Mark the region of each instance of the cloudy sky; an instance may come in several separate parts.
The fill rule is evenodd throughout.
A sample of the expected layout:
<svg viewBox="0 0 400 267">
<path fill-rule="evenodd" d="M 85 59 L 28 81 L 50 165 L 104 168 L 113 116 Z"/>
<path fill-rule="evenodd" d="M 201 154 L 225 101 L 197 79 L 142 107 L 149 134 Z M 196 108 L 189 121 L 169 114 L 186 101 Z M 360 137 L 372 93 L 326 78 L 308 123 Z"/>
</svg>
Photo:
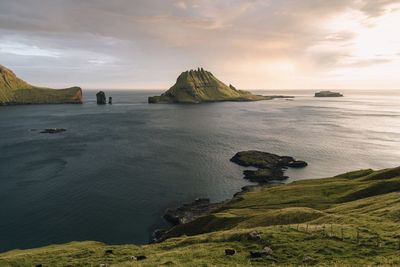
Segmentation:
<svg viewBox="0 0 400 267">
<path fill-rule="evenodd" d="M 34 84 L 59 87 L 77 85 L 87 88 L 102 88 L 161 89 L 170 87 L 182 71 L 200 66 L 213 72 L 218 78 L 239 88 L 254 89 L 334 88 L 387 89 L 400 88 L 400 0 L 226 0 L 35 0 L 0 0 L 0 63 L 12 69 L 22 78 Z"/>
</svg>

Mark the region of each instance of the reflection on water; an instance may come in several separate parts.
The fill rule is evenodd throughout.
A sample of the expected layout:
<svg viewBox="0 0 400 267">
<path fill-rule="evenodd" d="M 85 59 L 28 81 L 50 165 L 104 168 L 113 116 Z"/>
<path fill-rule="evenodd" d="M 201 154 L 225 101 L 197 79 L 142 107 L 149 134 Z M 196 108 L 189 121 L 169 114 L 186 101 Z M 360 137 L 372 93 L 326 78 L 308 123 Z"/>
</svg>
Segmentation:
<svg viewBox="0 0 400 267">
<path fill-rule="evenodd" d="M 96 106 L 94 91 L 86 91 L 86 103 L 82 105 L 52 105 L 0 107 L 0 250 L 31 247 L 74 240 L 96 240 L 112 243 L 143 243 L 148 241 L 148 233 L 156 224 L 160 224 L 162 211 L 167 207 L 200 197 L 209 197 L 215 201 L 228 198 L 247 183 L 242 177 L 242 168 L 228 161 L 239 150 L 257 149 L 279 154 L 292 156 L 310 163 L 306 169 L 289 170 L 290 180 L 330 176 L 346 171 L 361 168 L 381 168 L 399 165 L 400 151 L 400 93 L 396 91 L 365 92 L 361 91 L 343 91 L 345 98 L 314 98 L 311 91 L 275 92 L 262 92 L 296 95 L 294 101 L 280 100 L 237 103 L 219 103 L 195 105 L 147 105 L 147 96 L 159 93 L 146 91 L 124 91 L 112 92 L 113 105 Z M 66 128 L 67 132 L 53 135 L 39 134 L 38 130 L 51 127 Z"/>
</svg>

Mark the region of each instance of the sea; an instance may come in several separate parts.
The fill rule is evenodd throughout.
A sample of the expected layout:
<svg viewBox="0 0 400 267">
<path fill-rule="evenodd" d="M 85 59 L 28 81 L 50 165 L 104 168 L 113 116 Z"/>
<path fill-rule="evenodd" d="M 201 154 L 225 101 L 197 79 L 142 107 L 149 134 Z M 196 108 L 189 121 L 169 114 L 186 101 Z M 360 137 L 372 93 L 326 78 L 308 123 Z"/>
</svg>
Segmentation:
<svg viewBox="0 0 400 267">
<path fill-rule="evenodd" d="M 160 90 L 105 90 L 106 95 L 113 97 L 113 105 L 96 105 L 95 91 L 85 89 L 83 105 L 33 105 L 0 107 L 0 251 L 29 248 L 73 241 L 94 240 L 112 244 L 141 244 L 149 242 L 152 230 L 167 226 L 161 217 L 168 207 L 175 207 L 203 196 L 214 201 L 229 199 L 244 186 L 252 184 L 243 178 L 243 168 L 229 161 L 236 152 L 244 150 L 259 150 L 307 161 L 309 165 L 303 169 L 290 169 L 285 173 L 290 177 L 287 182 L 332 176 L 352 170 L 368 168 L 376 169 L 400 166 L 400 90 L 342 90 L 343 98 L 315 98 L 312 90 L 259 91 L 255 93 L 268 95 L 277 94 L 293 95 L 295 99 L 275 99 L 270 101 L 191 104 L 147 104 L 147 96 L 161 94 Z M 66 128 L 65 132 L 54 134 L 39 133 L 45 128 Z"/>
</svg>

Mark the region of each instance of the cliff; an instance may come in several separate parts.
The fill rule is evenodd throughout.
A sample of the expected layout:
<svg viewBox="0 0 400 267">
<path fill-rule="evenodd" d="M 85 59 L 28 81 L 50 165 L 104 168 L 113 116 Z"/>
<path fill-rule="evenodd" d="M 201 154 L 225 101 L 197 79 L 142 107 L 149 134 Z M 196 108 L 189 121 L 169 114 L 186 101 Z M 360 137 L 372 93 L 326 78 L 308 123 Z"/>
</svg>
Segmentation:
<svg viewBox="0 0 400 267">
<path fill-rule="evenodd" d="M 176 83 L 168 90 L 160 96 L 149 97 L 148 102 L 151 103 L 196 103 L 207 102 L 230 101 L 249 101 L 268 100 L 283 96 L 269 96 L 255 95 L 247 91 L 242 90 L 238 90 L 232 85 L 228 86 L 216 78 L 212 73 L 201 68 L 195 70 L 185 71 L 178 77 Z"/>
<path fill-rule="evenodd" d="M 73 104 L 78 103 L 82 103 L 82 90 L 78 87 L 73 87 L 65 89 L 59 89 L 59 90 L 47 88 L 42 88 L 31 85 L 20 79 L 9 69 L 1 65 L 0 66 L 0 105 L 30 104 L 54 104 L 69 103 Z"/>
</svg>

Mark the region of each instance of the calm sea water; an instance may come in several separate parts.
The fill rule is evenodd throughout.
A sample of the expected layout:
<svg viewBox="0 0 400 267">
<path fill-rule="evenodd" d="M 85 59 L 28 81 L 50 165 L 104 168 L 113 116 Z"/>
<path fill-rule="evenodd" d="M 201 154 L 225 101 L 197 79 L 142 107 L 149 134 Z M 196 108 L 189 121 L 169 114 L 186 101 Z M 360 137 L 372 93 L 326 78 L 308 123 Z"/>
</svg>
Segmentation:
<svg viewBox="0 0 400 267">
<path fill-rule="evenodd" d="M 242 168 L 230 162 L 229 158 L 239 150 L 256 149 L 284 155 L 289 155 L 308 162 L 309 166 L 305 169 L 288 171 L 291 180 L 329 176 L 355 169 L 392 167 L 400 165 L 400 91 L 381 91 L 344 91 L 346 98 L 314 98 L 311 91 L 277 92 L 298 96 L 292 101 L 278 99 L 271 101 L 240 103 L 229 102 L 194 105 L 150 105 L 146 103 L 147 96 L 161 93 L 154 91 L 112 91 L 114 105 L 99 106 L 95 104 L 95 91 L 85 91 L 85 105 L 49 105 L 0 107 L 0 251 L 18 248 L 27 248 L 76 240 L 96 240 L 114 244 L 125 243 L 146 243 L 149 239 L 149 231 L 163 224 L 161 217 L 165 208 L 201 197 L 208 197 L 215 201 L 226 199 L 249 183 L 242 178 Z M 66 132 L 52 135 L 39 133 L 40 128 L 67 128 Z"/>
</svg>

